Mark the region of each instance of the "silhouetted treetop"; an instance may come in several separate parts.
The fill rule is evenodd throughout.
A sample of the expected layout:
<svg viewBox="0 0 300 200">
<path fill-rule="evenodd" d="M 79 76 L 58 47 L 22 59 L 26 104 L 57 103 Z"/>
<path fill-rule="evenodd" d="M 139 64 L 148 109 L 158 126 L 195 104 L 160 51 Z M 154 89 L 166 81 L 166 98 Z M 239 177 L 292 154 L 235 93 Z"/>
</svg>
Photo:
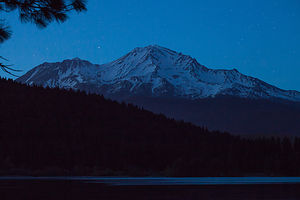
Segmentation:
<svg viewBox="0 0 300 200">
<path fill-rule="evenodd" d="M 64 22 L 68 17 L 67 13 L 73 10 L 80 12 L 86 10 L 86 0 L 27 0 L 0 0 L 0 10 L 5 12 L 9 12 L 13 11 L 17 9 L 19 13 L 19 15 L 21 22 L 28 23 L 28 22 L 36 24 L 38 27 L 43 28 L 52 22 L 55 21 L 59 23 Z M 2 19 L 2 23 L 0 23 L 0 42 L 3 42 L 11 36 L 11 32 L 9 28 Z"/>
<path fill-rule="evenodd" d="M 18 10 L 20 21 L 24 23 L 32 23 L 36 24 L 39 28 L 44 28 L 52 22 L 57 21 L 55 22 L 61 23 L 65 21 L 68 17 L 68 13 L 73 10 L 77 12 L 81 12 L 86 10 L 86 0 L 0 0 L 0 12 L 10 12 L 16 10 Z M 6 25 L 5 19 L 0 19 L 0 43 L 2 43 L 11 37 L 12 32 L 7 24 Z M 0 63 L 0 68 L 5 72 L 14 76 L 15 76 L 12 72 L 20 71 L 12 68 L 8 65 Z M 2 56 L 0 59 L 5 60 Z"/>
</svg>

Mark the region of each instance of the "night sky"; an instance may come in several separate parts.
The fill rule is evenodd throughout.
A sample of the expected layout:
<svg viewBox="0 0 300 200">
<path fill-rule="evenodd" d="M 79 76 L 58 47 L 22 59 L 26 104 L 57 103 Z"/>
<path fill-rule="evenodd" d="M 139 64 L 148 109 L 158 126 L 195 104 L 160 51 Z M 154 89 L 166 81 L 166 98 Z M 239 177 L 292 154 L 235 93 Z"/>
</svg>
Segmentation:
<svg viewBox="0 0 300 200">
<path fill-rule="evenodd" d="M 155 44 L 178 51 L 196 58 L 198 62 L 210 68 L 238 69 L 242 73 L 256 77 L 283 89 L 294 89 L 300 91 L 300 0 L 294 0 L 180 0 L 117 0 L 113 1 L 105 0 L 88 0 L 88 11 L 80 14 L 72 13 L 69 20 L 62 24 L 55 23 L 44 29 L 38 29 L 34 24 L 21 24 L 16 13 L 6 14 L 2 12 L 0 18 L 5 18 L 13 31 L 13 37 L 1 45 L 0 55 L 7 58 L 19 69 L 26 71 L 46 61 L 51 62 L 61 61 L 65 59 L 77 57 L 88 60 L 94 63 L 100 64 L 112 61 L 127 53 L 137 46 L 144 46 Z M 0 76 L 11 77 L 1 71 Z"/>
</svg>

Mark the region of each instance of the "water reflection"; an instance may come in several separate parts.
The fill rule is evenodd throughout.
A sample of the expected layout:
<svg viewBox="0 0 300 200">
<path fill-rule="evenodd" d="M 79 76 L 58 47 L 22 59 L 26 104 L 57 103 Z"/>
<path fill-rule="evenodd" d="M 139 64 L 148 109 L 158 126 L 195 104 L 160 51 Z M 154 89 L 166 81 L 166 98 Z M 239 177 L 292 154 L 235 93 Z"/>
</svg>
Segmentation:
<svg viewBox="0 0 300 200">
<path fill-rule="evenodd" d="M 68 199 L 80 199 L 84 200 L 107 199 L 117 200 L 134 199 L 145 200 L 143 199 L 176 200 L 212 199 L 216 200 L 227 199 L 244 199 L 248 200 L 253 199 L 266 199 L 289 200 L 300 199 L 300 178 L 296 177 L 282 178 L 247 177 L 239 178 L 125 178 L 119 178 L 113 177 L 109 178 L 97 177 L 61 177 L 49 178 L 45 177 L 41 178 L 25 177 L 2 177 L 0 180 L 0 200 L 21 199 L 41 199 L 45 200 Z"/>
<path fill-rule="evenodd" d="M 160 177 L 152 178 L 146 177 L 138 178 L 126 177 L 122 178 L 116 177 L 111 177 L 107 178 L 103 177 L 86 178 L 82 177 L 81 179 L 89 183 L 100 183 L 112 185 L 116 186 L 129 185 L 133 185 L 131 186 L 138 185 L 233 185 L 237 184 L 239 185 L 244 184 L 248 185 L 255 184 L 285 184 L 300 183 L 300 177 L 213 177 L 179 178 L 172 178 Z"/>
</svg>

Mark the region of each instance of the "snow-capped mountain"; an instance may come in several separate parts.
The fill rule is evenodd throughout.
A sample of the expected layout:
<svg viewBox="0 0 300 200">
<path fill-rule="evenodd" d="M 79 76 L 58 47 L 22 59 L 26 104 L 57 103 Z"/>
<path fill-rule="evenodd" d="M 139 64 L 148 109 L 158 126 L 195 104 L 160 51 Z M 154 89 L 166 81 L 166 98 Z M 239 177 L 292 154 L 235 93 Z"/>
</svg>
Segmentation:
<svg viewBox="0 0 300 200">
<path fill-rule="evenodd" d="M 121 58 L 113 62 L 101 65 L 97 65 L 77 58 L 70 60 L 65 60 L 59 63 L 44 63 L 34 68 L 21 77 L 16 80 L 19 82 L 44 86 L 76 89 L 89 91 L 110 96 L 115 94 L 147 96 L 158 97 L 162 96 L 173 97 L 180 97 L 190 99 L 197 99 L 222 95 L 231 95 L 246 98 L 261 98 L 265 99 L 272 98 L 280 98 L 295 101 L 300 101 L 300 93 L 296 91 L 287 91 L 268 84 L 258 79 L 248 76 L 242 74 L 235 69 L 231 70 L 217 70 L 209 69 L 199 63 L 192 57 L 155 45 L 136 48 Z"/>
</svg>

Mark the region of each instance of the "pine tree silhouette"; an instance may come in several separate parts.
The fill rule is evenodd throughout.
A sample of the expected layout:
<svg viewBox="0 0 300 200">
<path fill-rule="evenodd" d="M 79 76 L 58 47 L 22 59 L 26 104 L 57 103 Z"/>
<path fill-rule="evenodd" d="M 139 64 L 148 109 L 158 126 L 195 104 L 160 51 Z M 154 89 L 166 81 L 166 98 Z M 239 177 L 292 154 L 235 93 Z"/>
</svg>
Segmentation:
<svg viewBox="0 0 300 200">
<path fill-rule="evenodd" d="M 68 13 L 73 10 L 79 12 L 86 11 L 86 0 L 0 0 L 0 12 L 11 12 L 18 9 L 20 19 L 22 23 L 32 23 L 36 24 L 40 28 L 45 28 L 51 23 L 55 21 L 59 23 L 66 21 L 68 17 Z M 12 33 L 10 27 L 6 24 L 4 19 L 1 19 L 0 24 L 0 43 L 2 43 L 11 37 Z M 11 68 L 11 65 L 0 63 L 0 68 L 5 72 L 14 76 L 17 76 L 11 72 L 16 72 L 21 71 Z M 7 59 L 0 57 L 1 60 L 7 61 Z"/>
</svg>

